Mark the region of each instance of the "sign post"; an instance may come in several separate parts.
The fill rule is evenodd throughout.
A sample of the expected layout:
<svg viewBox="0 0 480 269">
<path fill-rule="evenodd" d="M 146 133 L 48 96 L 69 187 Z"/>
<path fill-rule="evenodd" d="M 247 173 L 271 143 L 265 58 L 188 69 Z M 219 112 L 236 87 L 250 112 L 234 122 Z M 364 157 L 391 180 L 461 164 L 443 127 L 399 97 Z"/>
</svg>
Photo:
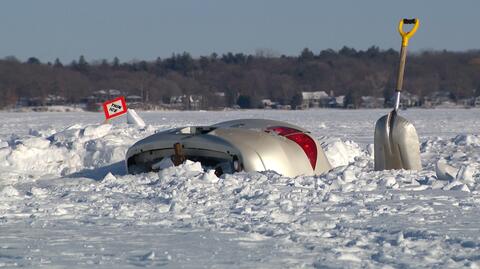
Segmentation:
<svg viewBox="0 0 480 269">
<path fill-rule="evenodd" d="M 107 101 L 103 103 L 103 108 L 105 115 L 105 119 L 106 117 L 105 123 L 109 122 L 108 121 L 108 120 L 126 113 L 127 111 L 127 107 L 125 99 L 125 97 L 121 96 L 120 97 Z"/>
</svg>

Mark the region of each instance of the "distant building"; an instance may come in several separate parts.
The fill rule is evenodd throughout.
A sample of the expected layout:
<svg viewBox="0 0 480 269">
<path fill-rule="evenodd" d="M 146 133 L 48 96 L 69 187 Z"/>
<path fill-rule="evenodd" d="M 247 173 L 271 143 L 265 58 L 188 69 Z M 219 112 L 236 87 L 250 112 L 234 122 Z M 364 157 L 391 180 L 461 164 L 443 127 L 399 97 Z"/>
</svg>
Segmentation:
<svg viewBox="0 0 480 269">
<path fill-rule="evenodd" d="M 63 97 L 56 95 L 49 94 L 44 100 L 44 105 L 48 106 L 59 105 L 65 105 L 66 101 L 67 100 Z"/>
<path fill-rule="evenodd" d="M 199 95 L 181 95 L 179 96 L 171 96 L 170 101 L 169 108 L 185 110 L 198 110 L 202 108 L 203 96 Z"/>
<path fill-rule="evenodd" d="M 381 108 L 383 107 L 385 102 L 385 98 L 380 98 L 372 96 L 362 96 L 361 99 L 360 107 L 365 108 Z"/>
<path fill-rule="evenodd" d="M 39 106 L 43 106 L 45 104 L 44 99 L 43 99 L 39 97 L 31 97 L 29 98 L 25 97 L 21 97 L 17 100 L 16 107 Z"/>
<path fill-rule="evenodd" d="M 111 99 L 118 97 L 122 95 L 122 92 L 118 90 L 114 89 L 102 89 L 104 90 L 100 90 L 93 92 L 93 94 L 87 97 L 83 98 L 82 102 L 83 101 L 87 103 L 102 103 Z"/>
<path fill-rule="evenodd" d="M 428 96 L 424 97 L 424 106 L 428 107 L 432 107 L 439 106 L 439 105 L 452 103 L 453 101 L 451 97 L 451 93 L 447 91 L 436 91 L 434 92 Z"/>
<path fill-rule="evenodd" d="M 82 98 L 81 102 L 85 106 L 87 110 L 97 111 L 102 109 L 102 105 L 104 102 L 120 96 L 122 95 L 122 92 L 118 90 L 114 89 L 104 89 L 93 92 L 93 94 L 84 98 Z"/>
<path fill-rule="evenodd" d="M 413 107 L 420 106 L 421 102 L 421 100 L 419 96 L 411 93 L 407 91 L 403 91 L 401 94 L 400 100 L 402 108 L 403 107 Z"/>
<path fill-rule="evenodd" d="M 262 99 L 261 101 L 262 107 L 267 109 L 272 108 L 272 107 L 275 103 L 273 102 L 269 99 Z"/>
<path fill-rule="evenodd" d="M 407 91 L 402 91 L 400 97 L 400 107 L 404 108 L 421 106 L 423 102 L 421 98 L 417 95 L 411 93 Z M 391 96 L 387 103 L 388 105 L 393 106 L 395 105 L 396 99 L 397 94 L 395 92 L 395 94 Z"/>
<path fill-rule="evenodd" d="M 480 107 L 480 97 L 476 97 L 474 101 L 474 106 L 479 107 Z"/>
<path fill-rule="evenodd" d="M 344 104 L 345 96 L 343 95 L 335 97 L 332 96 L 329 103 L 329 107 L 334 108 L 343 108 L 344 106 Z"/>
<path fill-rule="evenodd" d="M 125 97 L 127 103 L 127 107 L 134 109 L 141 109 L 145 108 L 145 104 L 142 97 L 137 95 L 129 95 Z"/>
<path fill-rule="evenodd" d="M 16 105 L 16 107 L 41 106 L 66 105 L 66 100 L 64 97 L 51 94 L 50 94 L 45 97 L 46 98 L 38 97 L 31 97 L 29 98 L 25 97 L 21 97 L 17 100 Z"/>
<path fill-rule="evenodd" d="M 324 91 L 317 91 L 313 92 L 302 92 L 302 108 L 321 107 L 328 107 L 331 100 L 331 97 Z"/>
</svg>

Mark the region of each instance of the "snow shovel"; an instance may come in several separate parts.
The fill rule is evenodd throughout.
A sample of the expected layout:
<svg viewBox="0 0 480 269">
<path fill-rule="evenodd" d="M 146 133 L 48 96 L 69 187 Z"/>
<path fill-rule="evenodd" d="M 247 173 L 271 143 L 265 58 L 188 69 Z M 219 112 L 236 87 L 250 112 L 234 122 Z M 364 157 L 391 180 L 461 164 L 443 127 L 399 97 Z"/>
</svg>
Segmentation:
<svg viewBox="0 0 480 269">
<path fill-rule="evenodd" d="M 381 118 L 376 122 L 374 138 L 374 154 L 375 170 L 405 169 L 408 170 L 421 170 L 421 165 L 418 135 L 414 126 L 406 119 L 398 115 L 398 111 L 400 103 L 400 95 L 402 90 L 405 64 L 406 60 L 406 54 L 409 38 L 413 36 L 419 25 L 419 19 L 402 19 L 399 24 L 398 29 L 402 39 L 402 43 L 400 55 L 400 59 L 396 89 L 396 98 L 394 110 Z M 412 30 L 408 32 L 403 31 L 403 24 L 413 24 Z"/>
</svg>

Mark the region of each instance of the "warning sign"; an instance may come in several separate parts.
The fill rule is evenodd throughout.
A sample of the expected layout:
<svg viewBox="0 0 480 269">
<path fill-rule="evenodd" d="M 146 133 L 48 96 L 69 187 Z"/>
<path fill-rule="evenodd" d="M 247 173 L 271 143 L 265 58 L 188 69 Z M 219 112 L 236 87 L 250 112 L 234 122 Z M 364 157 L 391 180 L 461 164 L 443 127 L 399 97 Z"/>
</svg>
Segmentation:
<svg viewBox="0 0 480 269">
<path fill-rule="evenodd" d="M 107 120 L 112 118 L 123 114 L 127 112 L 127 108 L 125 98 L 123 96 L 107 101 L 103 103 L 103 109 Z"/>
</svg>

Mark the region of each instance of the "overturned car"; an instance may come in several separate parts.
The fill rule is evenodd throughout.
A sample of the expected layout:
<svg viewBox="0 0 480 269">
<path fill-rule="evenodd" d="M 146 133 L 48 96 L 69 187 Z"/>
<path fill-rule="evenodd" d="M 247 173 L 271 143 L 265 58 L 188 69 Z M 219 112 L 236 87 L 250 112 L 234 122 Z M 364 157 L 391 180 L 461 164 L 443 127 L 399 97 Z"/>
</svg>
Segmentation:
<svg viewBox="0 0 480 269">
<path fill-rule="evenodd" d="M 178 165 L 187 160 L 200 162 L 205 169 L 214 169 L 217 176 L 227 173 L 232 173 L 240 171 L 262 171 L 271 170 L 286 176 L 315 175 L 328 171 L 331 167 L 319 143 L 304 129 L 294 125 L 279 121 L 260 119 L 241 119 L 223 122 L 209 126 L 192 126 L 172 129 L 157 133 L 139 141 L 129 148 L 126 155 L 126 166 L 128 172 L 134 174 L 161 170 L 172 165 Z"/>
</svg>

